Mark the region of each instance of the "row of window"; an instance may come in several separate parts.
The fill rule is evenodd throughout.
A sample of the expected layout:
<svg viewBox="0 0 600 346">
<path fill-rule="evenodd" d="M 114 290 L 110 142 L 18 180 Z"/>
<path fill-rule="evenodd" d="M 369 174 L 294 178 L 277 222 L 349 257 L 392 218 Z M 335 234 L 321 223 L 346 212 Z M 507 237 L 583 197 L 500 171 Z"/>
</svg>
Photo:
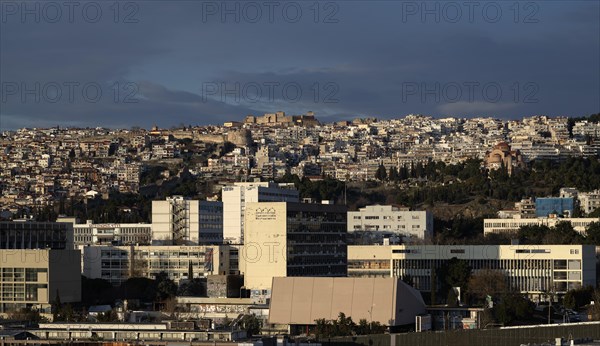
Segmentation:
<svg viewBox="0 0 600 346">
<path fill-rule="evenodd" d="M 381 216 L 373 215 L 367 215 L 363 217 L 366 220 L 379 220 Z M 393 216 L 385 216 L 385 215 L 381 217 L 381 219 L 386 220 L 393 220 L 394 218 Z M 415 220 L 419 220 L 421 216 L 417 215 L 411 215 L 411 219 Z M 362 216 L 355 215 L 353 218 L 355 220 L 361 220 Z M 400 215 L 396 217 L 397 220 L 402 220 L 405 218 L 404 217 Z"/>
<path fill-rule="evenodd" d="M 44 268 L 3 268 L 0 272 L 0 282 L 38 282 L 38 273 L 46 273 L 48 269 Z"/>
</svg>

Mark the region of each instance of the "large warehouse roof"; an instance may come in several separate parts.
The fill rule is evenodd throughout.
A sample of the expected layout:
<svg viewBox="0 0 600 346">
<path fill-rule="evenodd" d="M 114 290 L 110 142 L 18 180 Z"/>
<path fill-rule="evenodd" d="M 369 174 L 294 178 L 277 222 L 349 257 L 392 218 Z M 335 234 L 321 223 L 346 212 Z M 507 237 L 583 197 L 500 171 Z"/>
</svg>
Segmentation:
<svg viewBox="0 0 600 346">
<path fill-rule="evenodd" d="M 399 279 L 393 278 L 354 278 L 306 277 L 275 277 L 273 281 L 269 318 L 269 322 L 273 324 L 306 325 L 313 325 L 317 319 L 336 319 L 341 311 L 356 322 L 363 318 L 369 321 L 377 321 L 385 325 L 394 326 L 414 323 L 416 315 L 425 314 L 425 304 L 419 292 Z"/>
</svg>

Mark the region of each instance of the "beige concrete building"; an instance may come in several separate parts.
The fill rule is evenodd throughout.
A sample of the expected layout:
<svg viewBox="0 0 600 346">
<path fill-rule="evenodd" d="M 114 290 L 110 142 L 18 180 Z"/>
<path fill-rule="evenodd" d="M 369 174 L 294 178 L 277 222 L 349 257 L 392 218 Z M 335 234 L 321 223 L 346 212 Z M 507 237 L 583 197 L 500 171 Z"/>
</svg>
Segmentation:
<svg viewBox="0 0 600 346">
<path fill-rule="evenodd" d="M 505 275 L 508 285 L 536 300 L 542 300 L 547 299 L 542 295 L 546 292 L 553 292 L 560 295 L 569 290 L 590 285 L 596 286 L 596 261 L 594 245 L 456 245 L 450 246 L 425 245 L 421 246 L 395 246 L 391 247 L 392 255 L 392 276 L 397 277 L 411 277 L 415 288 L 421 291 L 430 292 L 434 283 L 439 289 L 438 282 L 433 283 L 432 272 L 441 266 L 444 262 L 454 257 L 468 261 L 474 273 L 483 269 L 497 270 Z"/>
<path fill-rule="evenodd" d="M 271 182 L 237 182 L 230 186 L 224 186 L 222 189 L 223 213 L 223 235 L 225 243 L 238 244 L 243 244 L 243 236 L 245 208 L 247 203 L 258 202 L 299 202 L 299 193 L 295 188 L 293 184 L 279 184 Z"/>
<path fill-rule="evenodd" d="M 240 269 L 245 277 L 245 288 L 251 290 L 251 296 L 270 296 L 272 278 L 291 276 L 347 276 L 346 229 L 346 207 L 341 205 L 276 202 L 263 202 L 261 203 L 247 203 L 245 211 L 245 242 L 240 252 Z"/>
<path fill-rule="evenodd" d="M 362 319 L 379 322 L 383 325 L 390 326 L 397 326 L 415 323 L 415 316 L 426 313 L 425 304 L 419 292 L 400 280 L 393 278 L 335 278 L 289 277 L 289 278 L 273 278 L 273 291 L 270 303 L 269 323 L 280 325 L 289 325 L 292 333 L 295 326 L 302 331 L 305 326 L 315 325 L 317 319 L 335 320 L 341 311 L 357 323 Z"/>
<path fill-rule="evenodd" d="M 362 246 L 348 246 L 348 277 L 391 277 L 392 273 L 391 268 L 391 262 L 392 254 L 390 246 L 372 245 L 366 245 Z"/>
<path fill-rule="evenodd" d="M 77 250 L 27 249 L 15 250 L 6 249 L 0 251 L 0 314 L 23 308 L 32 308 L 44 313 L 50 313 L 51 304 L 59 295 L 61 303 L 69 303 L 81 301 L 81 270 L 80 263 L 81 253 Z"/>
<path fill-rule="evenodd" d="M 508 285 L 536 300 L 544 300 L 543 293 L 550 291 L 560 295 L 568 290 L 589 285 L 596 286 L 596 261 L 594 245 L 423 245 L 419 246 L 394 245 L 390 246 L 348 246 L 348 275 L 355 277 L 369 277 L 390 276 L 398 278 L 410 277 L 415 288 L 423 292 L 431 292 L 432 287 L 439 288 L 439 278 L 435 278 L 435 271 L 442 266 L 444 262 L 455 257 L 468 261 L 474 273 L 483 269 L 497 270 L 505 275 Z M 389 266 L 384 263 L 389 260 Z"/>
</svg>

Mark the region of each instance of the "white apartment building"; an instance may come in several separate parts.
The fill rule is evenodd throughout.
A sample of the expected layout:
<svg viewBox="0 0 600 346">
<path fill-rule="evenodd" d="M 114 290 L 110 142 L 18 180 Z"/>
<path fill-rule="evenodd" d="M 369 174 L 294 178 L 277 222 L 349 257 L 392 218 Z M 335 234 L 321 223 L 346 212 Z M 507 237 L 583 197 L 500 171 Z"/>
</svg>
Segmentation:
<svg viewBox="0 0 600 346">
<path fill-rule="evenodd" d="M 231 257 L 229 246 L 220 245 L 178 246 L 135 246 L 80 246 L 82 257 L 82 274 L 89 278 L 101 278 L 109 281 L 114 285 L 119 285 L 130 277 L 140 277 L 155 278 L 159 273 L 164 272 L 177 283 L 183 279 L 196 278 L 216 274 L 229 274 Z"/>
<path fill-rule="evenodd" d="M 100 224 L 94 224 L 92 220 L 88 220 L 85 224 L 73 224 L 74 234 L 74 243 L 76 247 L 80 245 L 125 245 L 129 244 L 150 245 L 152 237 L 152 224 L 137 223 L 127 224 L 112 223 Z"/>
<path fill-rule="evenodd" d="M 163 201 L 152 201 L 152 242 L 156 244 L 173 245 L 182 244 L 189 245 L 222 243 L 223 233 L 223 214 L 222 203 L 217 201 L 206 201 L 192 200 L 179 196 L 172 196 Z"/>
<path fill-rule="evenodd" d="M 600 190 L 595 190 L 590 192 L 582 192 L 578 193 L 577 197 L 579 201 L 580 207 L 584 213 L 589 214 L 593 212 L 600 207 Z"/>
<path fill-rule="evenodd" d="M 238 244 L 243 244 L 243 235 L 245 207 L 246 203 L 259 202 L 299 202 L 299 194 L 293 184 L 278 184 L 270 182 L 237 182 L 230 186 L 224 186 L 222 189 L 223 213 L 223 235 L 225 243 Z"/>
<path fill-rule="evenodd" d="M 347 228 L 348 232 L 361 231 L 377 231 L 390 232 L 409 236 L 413 236 L 421 239 L 430 238 L 433 234 L 433 214 L 428 211 L 412 211 L 389 205 L 373 205 L 358 209 L 360 211 L 349 211 L 347 217 Z"/>
<path fill-rule="evenodd" d="M 569 222 L 573 226 L 574 230 L 581 233 L 585 233 L 586 227 L 593 222 L 600 222 L 600 218 L 562 218 L 546 217 L 544 218 L 533 218 L 523 219 L 519 218 L 507 219 L 503 219 L 499 218 L 495 219 L 484 219 L 484 234 L 495 233 L 513 233 L 517 232 L 521 226 L 534 226 L 538 225 L 540 226 L 544 225 L 550 227 L 555 227 L 558 222 Z"/>
<path fill-rule="evenodd" d="M 396 245 L 394 246 L 348 246 L 348 275 L 356 277 L 410 277 L 415 288 L 423 292 L 431 292 L 433 285 L 439 290 L 440 282 L 435 272 L 448 260 L 455 258 L 466 260 L 472 269 L 472 274 L 484 269 L 498 270 L 505 275 L 509 286 L 529 296 L 534 300 L 544 300 L 544 293 L 553 292 L 560 295 L 571 289 L 596 284 L 596 261 L 594 245 L 418 245 L 412 246 Z"/>
</svg>

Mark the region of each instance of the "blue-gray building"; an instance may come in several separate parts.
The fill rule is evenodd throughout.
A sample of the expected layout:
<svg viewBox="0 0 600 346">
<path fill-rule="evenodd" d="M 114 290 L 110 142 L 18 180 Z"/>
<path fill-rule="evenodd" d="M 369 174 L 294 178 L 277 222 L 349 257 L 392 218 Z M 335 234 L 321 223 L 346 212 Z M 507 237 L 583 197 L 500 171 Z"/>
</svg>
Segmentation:
<svg viewBox="0 0 600 346">
<path fill-rule="evenodd" d="M 569 217 L 573 217 L 574 207 L 574 198 L 569 197 L 569 198 L 550 197 L 548 198 L 536 198 L 535 202 L 536 208 L 536 217 L 546 217 L 550 214 L 557 213 L 562 216 Z"/>
<path fill-rule="evenodd" d="M 199 244 L 223 244 L 223 203 L 219 201 L 199 201 Z"/>
</svg>

